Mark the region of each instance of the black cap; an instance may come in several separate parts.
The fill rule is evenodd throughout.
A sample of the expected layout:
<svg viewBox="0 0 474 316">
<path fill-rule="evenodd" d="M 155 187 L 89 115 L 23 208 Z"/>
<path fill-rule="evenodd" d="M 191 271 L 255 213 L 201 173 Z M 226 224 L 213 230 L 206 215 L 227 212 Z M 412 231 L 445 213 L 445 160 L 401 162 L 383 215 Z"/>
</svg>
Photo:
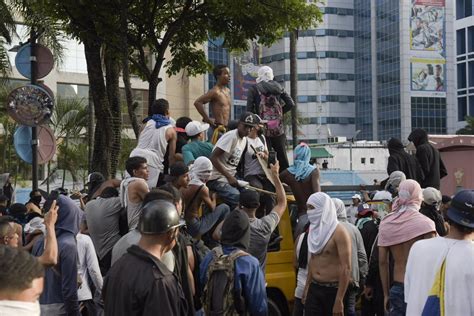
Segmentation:
<svg viewBox="0 0 474 316">
<path fill-rule="evenodd" d="M 184 223 L 181 223 L 178 213 L 176 209 L 175 205 L 168 201 L 160 200 L 154 200 L 149 202 L 143 207 L 138 226 L 139 231 L 143 234 L 160 234 L 165 233 L 169 231 L 174 228 L 179 227 L 184 225 Z"/>
<path fill-rule="evenodd" d="M 250 112 L 246 112 L 242 114 L 240 118 L 240 122 L 246 125 L 251 126 L 257 126 L 257 125 L 266 123 L 266 121 L 262 120 L 259 116 Z"/>
<path fill-rule="evenodd" d="M 91 183 L 97 183 L 105 181 L 105 177 L 99 172 L 94 172 L 88 175 L 86 185 L 90 184 Z"/>
<path fill-rule="evenodd" d="M 260 197 L 259 193 L 253 190 L 245 190 L 240 193 L 240 195 L 239 202 L 241 206 L 251 209 L 256 208 L 258 208 L 260 204 Z"/>
<path fill-rule="evenodd" d="M 456 194 L 452 200 L 447 212 L 447 217 L 454 222 L 462 226 L 470 228 L 474 228 L 474 190 L 463 190 Z"/>
</svg>

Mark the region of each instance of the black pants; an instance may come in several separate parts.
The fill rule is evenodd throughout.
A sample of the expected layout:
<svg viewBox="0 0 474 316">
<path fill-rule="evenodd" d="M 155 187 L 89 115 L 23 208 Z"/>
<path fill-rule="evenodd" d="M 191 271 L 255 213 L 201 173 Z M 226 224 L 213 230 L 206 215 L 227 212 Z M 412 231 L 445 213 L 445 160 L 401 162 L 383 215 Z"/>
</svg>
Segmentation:
<svg viewBox="0 0 474 316">
<path fill-rule="evenodd" d="M 266 139 L 267 145 L 269 150 L 273 149 L 276 152 L 278 161 L 279 161 L 280 167 L 280 172 L 284 171 L 285 170 L 289 167 L 289 164 L 286 151 L 286 142 L 287 142 L 285 133 L 281 135 L 274 137 L 266 137 Z"/>
<path fill-rule="evenodd" d="M 333 287 L 323 286 L 314 282 L 312 282 L 309 288 L 306 299 L 305 306 L 305 315 L 323 316 L 327 315 L 332 316 L 333 307 L 337 293 L 338 289 L 337 287 Z M 344 315 L 347 315 L 348 312 L 347 295 L 345 295 L 343 305 L 344 303 Z"/>
<path fill-rule="evenodd" d="M 101 259 L 99 259 L 99 266 L 102 276 L 105 276 L 110 268 L 111 267 L 112 249 Z"/>
</svg>

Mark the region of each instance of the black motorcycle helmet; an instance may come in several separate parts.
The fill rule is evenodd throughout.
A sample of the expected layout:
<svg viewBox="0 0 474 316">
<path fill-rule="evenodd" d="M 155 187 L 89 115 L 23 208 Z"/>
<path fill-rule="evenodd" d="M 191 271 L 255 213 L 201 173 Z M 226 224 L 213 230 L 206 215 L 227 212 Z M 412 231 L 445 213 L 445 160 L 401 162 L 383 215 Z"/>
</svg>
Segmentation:
<svg viewBox="0 0 474 316">
<path fill-rule="evenodd" d="M 143 207 L 138 226 L 139 231 L 143 234 L 160 234 L 165 233 L 173 229 L 184 225 L 184 223 L 180 223 L 180 219 L 177 212 L 175 205 L 168 201 L 160 200 L 155 200 L 149 202 Z"/>
</svg>

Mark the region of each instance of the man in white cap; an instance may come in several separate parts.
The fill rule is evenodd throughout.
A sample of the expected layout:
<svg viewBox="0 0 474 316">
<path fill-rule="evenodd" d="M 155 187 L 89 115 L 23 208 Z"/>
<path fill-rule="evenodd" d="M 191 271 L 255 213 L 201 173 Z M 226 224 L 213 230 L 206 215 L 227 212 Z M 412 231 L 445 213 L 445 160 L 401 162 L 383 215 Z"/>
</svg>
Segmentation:
<svg viewBox="0 0 474 316">
<path fill-rule="evenodd" d="M 352 205 L 349 206 L 346 211 L 347 213 L 347 218 L 349 222 L 355 225 L 357 218 L 359 204 L 361 203 L 361 196 L 358 194 L 354 194 L 352 197 Z"/>
<path fill-rule="evenodd" d="M 184 163 L 188 165 L 195 161 L 199 157 L 203 156 L 209 158 L 211 155 L 213 149 L 213 145 L 211 143 L 204 141 L 205 137 L 205 133 L 209 128 L 210 125 L 206 123 L 202 123 L 198 121 L 191 121 L 186 125 L 185 130 L 187 135 L 190 139 L 190 142 L 182 147 L 182 152 Z"/>
<path fill-rule="evenodd" d="M 346 292 L 348 287 L 351 276 L 351 239 L 349 234 L 343 226 L 337 221 L 336 208 L 331 198 L 326 193 L 318 192 L 311 195 L 307 202 L 307 213 L 310 224 L 308 236 L 308 250 L 312 254 L 308 265 L 308 276 L 303 297 L 303 301 L 306 315 L 347 315 L 348 309 Z"/>
<path fill-rule="evenodd" d="M 423 200 L 422 205 L 419 212 L 431 219 L 435 224 L 437 232 L 439 236 L 445 236 L 447 233 L 447 228 L 448 226 L 445 221 L 438 208 L 442 200 L 442 195 L 440 191 L 435 188 L 431 187 L 426 187 L 428 188 L 423 189 Z"/>
</svg>

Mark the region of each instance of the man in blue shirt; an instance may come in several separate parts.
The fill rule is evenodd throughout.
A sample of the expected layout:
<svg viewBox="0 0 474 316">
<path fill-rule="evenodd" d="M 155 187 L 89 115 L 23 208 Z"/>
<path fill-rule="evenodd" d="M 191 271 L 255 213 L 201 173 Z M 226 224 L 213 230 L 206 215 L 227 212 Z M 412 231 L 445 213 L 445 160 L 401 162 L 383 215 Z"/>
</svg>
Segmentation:
<svg viewBox="0 0 474 316">
<path fill-rule="evenodd" d="M 250 255 L 244 255 L 237 258 L 235 262 L 235 274 L 234 279 L 236 291 L 241 293 L 245 302 L 246 311 L 251 315 L 267 315 L 268 310 L 264 275 L 256 258 Z M 226 218 L 223 224 L 221 241 L 223 254 L 227 255 L 237 250 L 247 251 L 249 245 L 250 235 L 249 217 L 241 210 L 235 208 Z M 203 289 L 207 282 L 207 274 L 208 268 L 213 258 L 213 252 L 209 252 L 200 265 L 200 279 Z"/>
</svg>

